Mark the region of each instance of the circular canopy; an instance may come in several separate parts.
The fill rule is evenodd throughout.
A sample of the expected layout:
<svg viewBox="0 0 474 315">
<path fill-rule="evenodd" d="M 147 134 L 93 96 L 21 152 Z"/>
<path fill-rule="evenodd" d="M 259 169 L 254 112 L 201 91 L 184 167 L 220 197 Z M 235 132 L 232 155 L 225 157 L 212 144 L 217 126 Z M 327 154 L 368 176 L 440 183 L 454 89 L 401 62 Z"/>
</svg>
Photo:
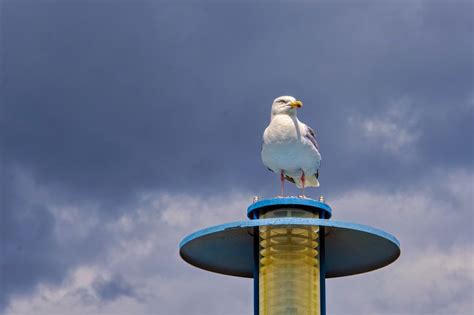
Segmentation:
<svg viewBox="0 0 474 315">
<path fill-rule="evenodd" d="M 325 227 L 325 265 L 327 278 L 344 276 L 362 273 L 380 268 L 389 264 L 398 258 L 400 254 L 400 248 L 398 240 L 388 233 L 368 226 L 324 219 L 298 218 L 276 218 L 236 222 L 215 226 L 198 231 L 186 237 L 180 244 L 180 254 L 183 259 L 194 266 L 210 271 L 229 275 L 253 278 L 254 255 L 253 251 L 254 241 L 254 228 L 260 226 L 289 226 L 308 225 Z"/>
</svg>

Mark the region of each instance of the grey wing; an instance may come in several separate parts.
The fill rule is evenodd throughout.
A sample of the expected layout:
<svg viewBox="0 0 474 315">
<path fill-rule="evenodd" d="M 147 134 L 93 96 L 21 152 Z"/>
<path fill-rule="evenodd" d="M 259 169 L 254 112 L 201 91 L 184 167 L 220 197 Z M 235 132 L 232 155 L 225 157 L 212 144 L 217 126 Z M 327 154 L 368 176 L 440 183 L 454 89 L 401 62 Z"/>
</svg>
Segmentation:
<svg viewBox="0 0 474 315">
<path fill-rule="evenodd" d="M 314 130 L 310 127 L 306 125 L 306 129 L 307 131 L 305 135 L 306 138 L 311 141 L 311 142 L 316 148 L 319 152 L 319 145 L 316 139 Z M 315 175 L 317 180 L 319 177 L 319 169 L 318 169 Z"/>
<path fill-rule="evenodd" d="M 308 126 L 306 125 L 305 124 L 306 129 L 305 136 L 304 134 L 305 138 L 306 138 L 311 141 L 311 142 L 316 148 L 319 152 L 319 145 L 316 139 L 314 130 Z"/>
</svg>

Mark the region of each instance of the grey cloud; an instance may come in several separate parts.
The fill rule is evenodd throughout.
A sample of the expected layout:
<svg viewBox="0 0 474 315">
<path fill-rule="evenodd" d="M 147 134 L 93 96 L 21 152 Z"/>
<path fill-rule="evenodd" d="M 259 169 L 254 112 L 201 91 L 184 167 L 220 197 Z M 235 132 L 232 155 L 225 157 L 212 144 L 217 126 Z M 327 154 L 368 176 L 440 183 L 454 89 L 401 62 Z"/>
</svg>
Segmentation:
<svg viewBox="0 0 474 315">
<path fill-rule="evenodd" d="M 27 293 L 32 292 L 34 285 L 42 281 L 58 282 L 62 279 L 69 257 L 56 257 L 49 254 L 58 250 L 59 245 L 53 234 L 53 228 L 55 224 L 55 217 L 41 204 L 30 204 L 22 200 L 23 195 L 21 191 L 8 186 L 3 181 L 1 192 L 2 198 L 0 228 L 0 264 L 1 268 L 0 277 L 0 311 L 6 306 L 9 296 L 16 293 Z M 10 173 L 2 172 L 7 178 Z M 10 181 L 10 185 L 15 185 L 16 183 Z"/>
<path fill-rule="evenodd" d="M 97 278 L 92 285 L 97 295 L 101 301 L 112 301 L 123 296 L 135 298 L 136 295 L 132 286 L 128 283 L 119 275 L 107 280 L 102 277 Z"/>
<path fill-rule="evenodd" d="M 101 218 L 100 224 L 110 237 L 106 238 L 97 237 L 92 241 L 104 243 L 104 256 L 93 261 L 82 261 L 75 265 L 70 265 L 70 270 L 61 284 L 49 284 L 32 294 L 33 300 L 28 300 L 28 294 L 16 294 L 5 314 L 22 314 L 23 305 L 34 305 L 36 312 L 45 314 L 52 313 L 85 314 L 187 314 L 223 314 L 230 308 L 234 314 L 248 313 L 251 308 L 251 292 L 252 282 L 247 279 L 231 278 L 198 270 L 184 262 L 178 255 L 178 244 L 181 238 L 193 229 L 245 217 L 244 209 L 251 197 L 244 194 L 236 194 L 206 198 L 182 194 L 174 195 L 163 193 L 149 193 L 145 198 L 121 217 L 114 220 Z M 76 220 L 86 222 L 91 213 L 82 210 Z M 66 209 L 56 213 L 59 223 L 63 220 L 62 215 L 68 213 Z M 224 299 L 226 303 L 213 303 L 209 296 L 213 296 L 217 299 Z M 65 237 L 76 232 L 70 230 L 63 233 Z M 183 217 L 191 218 L 185 224 L 181 223 Z M 90 243 L 91 239 L 84 239 L 83 243 Z M 57 252 L 52 255 L 64 254 L 66 252 Z M 99 215 L 95 213 L 95 219 L 100 219 Z M 29 313 L 31 308 L 26 307 L 26 312 Z M 38 295 L 43 298 L 35 299 Z"/>
<path fill-rule="evenodd" d="M 467 2 L 455 7 L 440 3 L 415 5 L 379 4 L 367 2 L 365 6 L 327 3 L 290 5 L 235 3 L 227 6 L 215 4 L 199 5 L 187 3 L 178 6 L 146 2 L 77 2 L 6 3 L 3 14 L 5 20 L 3 34 L 5 74 L 5 155 L 7 163 L 17 163 L 29 168 L 39 180 L 91 198 L 114 200 L 145 188 L 211 190 L 217 186 L 224 188 L 248 186 L 254 189 L 273 187 L 271 178 L 261 165 L 259 155 L 261 134 L 266 125 L 271 100 L 278 94 L 295 94 L 307 104 L 299 116 L 317 129 L 323 152 L 322 182 L 324 186 L 342 190 L 358 181 L 379 184 L 392 176 L 394 186 L 408 180 L 400 175 L 400 167 L 411 173 L 437 165 L 456 164 L 472 167 L 472 146 L 465 145 L 472 130 L 472 108 L 466 112 L 458 111 L 472 96 L 472 43 L 468 40 L 472 26 Z M 387 104 L 401 96 L 413 99 L 414 108 L 423 112 L 423 123 L 418 127 L 424 135 L 417 146 L 420 160 L 414 165 L 400 165 L 396 157 L 380 159 L 367 147 L 354 148 L 349 145 L 359 135 L 348 127 L 347 115 L 383 112 Z M 444 143 L 456 156 L 436 154 L 440 141 Z M 442 118 L 448 106 L 450 110 L 449 120 Z M 248 181 L 248 174 L 255 174 L 258 180 Z"/>
<path fill-rule="evenodd" d="M 16 169 L 2 169 L 0 229 L 0 312 L 6 307 L 11 296 L 30 294 L 34 292 L 38 284 L 43 283 L 53 285 L 60 285 L 70 270 L 80 264 L 94 259 L 100 259 L 104 244 L 102 240 L 106 238 L 101 227 L 96 225 L 91 226 L 85 235 L 74 235 L 73 232 L 84 227 L 87 216 L 80 216 L 78 221 L 73 220 L 66 223 L 62 222 L 54 212 L 53 208 L 59 205 L 64 206 L 64 202 L 59 195 L 54 194 L 38 185 L 26 174 Z M 69 201 L 68 205 L 75 204 Z"/>
<path fill-rule="evenodd" d="M 244 218 L 245 207 L 250 203 L 245 193 L 206 197 L 198 195 L 150 193 L 125 214 L 114 220 L 102 220 L 102 225 L 109 237 L 95 240 L 106 244 L 104 257 L 78 266 L 92 270 L 90 283 L 75 283 L 69 280 L 52 289 L 52 295 L 41 291 L 34 296 L 52 296 L 44 301 L 34 302 L 15 297 L 9 314 L 20 314 L 21 306 L 29 303 L 42 313 L 63 313 L 65 309 L 72 314 L 208 314 L 246 314 L 252 311 L 252 282 L 248 279 L 241 279 L 210 273 L 186 264 L 178 255 L 178 243 L 183 236 L 199 228 Z M 336 197 L 330 203 L 334 212 L 334 219 L 372 225 L 392 233 L 401 240 L 402 256 L 390 266 L 367 274 L 328 280 L 328 311 L 337 314 L 420 314 L 433 313 L 466 314 L 472 304 L 472 266 L 466 262 L 473 258 L 470 227 L 472 198 L 466 185 L 473 176 L 457 173 L 443 183 L 434 183 L 432 187 L 448 192 L 453 198 L 436 199 L 437 190 L 408 188 L 396 193 L 384 193 L 367 190 L 357 190 Z M 80 211 L 80 220 L 85 221 L 89 214 Z M 439 233 L 443 227 L 456 233 Z"/>
</svg>

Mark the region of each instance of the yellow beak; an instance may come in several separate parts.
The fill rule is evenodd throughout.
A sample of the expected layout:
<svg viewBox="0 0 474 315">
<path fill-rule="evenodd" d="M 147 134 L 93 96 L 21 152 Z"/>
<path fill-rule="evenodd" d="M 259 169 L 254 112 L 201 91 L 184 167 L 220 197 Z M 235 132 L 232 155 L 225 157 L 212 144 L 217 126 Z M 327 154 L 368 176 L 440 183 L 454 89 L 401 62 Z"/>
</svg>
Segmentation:
<svg viewBox="0 0 474 315">
<path fill-rule="evenodd" d="M 301 101 L 297 100 L 296 100 L 292 102 L 291 101 L 290 106 L 293 108 L 300 108 L 304 105 L 303 104 Z"/>
</svg>

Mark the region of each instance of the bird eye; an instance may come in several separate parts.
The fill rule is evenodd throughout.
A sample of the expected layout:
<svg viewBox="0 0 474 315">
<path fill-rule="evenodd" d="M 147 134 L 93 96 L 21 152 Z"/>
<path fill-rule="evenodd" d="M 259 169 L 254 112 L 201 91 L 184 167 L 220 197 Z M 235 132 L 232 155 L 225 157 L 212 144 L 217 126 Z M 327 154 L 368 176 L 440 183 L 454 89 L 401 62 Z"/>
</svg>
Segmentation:
<svg viewBox="0 0 474 315">
<path fill-rule="evenodd" d="M 279 100 L 280 103 L 286 103 L 287 101 L 283 99 Z"/>
</svg>

